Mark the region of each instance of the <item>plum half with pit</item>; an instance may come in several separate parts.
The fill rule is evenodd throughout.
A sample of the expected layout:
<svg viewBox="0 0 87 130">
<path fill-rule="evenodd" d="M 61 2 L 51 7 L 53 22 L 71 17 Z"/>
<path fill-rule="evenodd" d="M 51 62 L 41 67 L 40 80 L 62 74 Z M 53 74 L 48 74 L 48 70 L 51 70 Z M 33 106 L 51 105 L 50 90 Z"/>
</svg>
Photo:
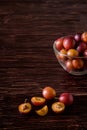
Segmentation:
<svg viewBox="0 0 87 130">
<path fill-rule="evenodd" d="M 40 106 L 44 104 L 46 100 L 45 98 L 41 97 L 40 97 L 35 96 L 31 98 L 31 101 L 34 106 Z"/>
<path fill-rule="evenodd" d="M 18 106 L 18 108 L 19 112 L 23 114 L 26 114 L 30 112 L 32 108 L 32 106 L 29 102 L 25 102 L 21 104 Z"/>
<path fill-rule="evenodd" d="M 54 102 L 51 107 L 53 112 L 58 113 L 62 113 L 64 111 L 65 107 L 64 103 L 60 102 Z"/>
</svg>

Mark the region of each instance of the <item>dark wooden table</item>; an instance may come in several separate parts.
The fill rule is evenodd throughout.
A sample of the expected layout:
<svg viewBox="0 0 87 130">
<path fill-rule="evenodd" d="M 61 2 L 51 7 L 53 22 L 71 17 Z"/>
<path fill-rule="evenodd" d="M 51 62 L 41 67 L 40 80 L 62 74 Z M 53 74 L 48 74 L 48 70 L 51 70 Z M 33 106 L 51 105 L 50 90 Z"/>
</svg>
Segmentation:
<svg viewBox="0 0 87 130">
<path fill-rule="evenodd" d="M 54 40 L 61 36 L 72 34 L 79 32 L 87 31 L 87 1 L 85 0 L 54 0 L 0 0 L 0 130 L 45 130 L 43 129 L 50 130 L 83 130 L 87 129 L 87 75 L 81 76 L 74 76 L 69 74 L 62 69 L 57 60 L 54 54 L 53 48 L 53 44 Z M 41 89 L 47 86 L 51 86 L 56 89 L 58 97 L 62 92 L 71 92 L 74 96 L 74 104 L 67 110 L 63 113 L 58 115 L 55 114 L 50 111 L 45 117 L 41 117 L 34 113 L 27 115 L 21 115 L 18 111 L 18 105 L 24 102 L 26 97 L 30 102 L 31 96 L 42 96 Z"/>
</svg>

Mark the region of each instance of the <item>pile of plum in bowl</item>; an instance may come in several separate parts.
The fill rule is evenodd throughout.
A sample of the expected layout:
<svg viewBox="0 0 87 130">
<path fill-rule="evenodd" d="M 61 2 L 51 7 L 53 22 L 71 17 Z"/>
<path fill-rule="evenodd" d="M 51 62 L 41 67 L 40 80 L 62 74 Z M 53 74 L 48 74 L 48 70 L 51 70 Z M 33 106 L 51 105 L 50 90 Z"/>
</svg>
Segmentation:
<svg viewBox="0 0 87 130">
<path fill-rule="evenodd" d="M 84 33 L 77 33 L 74 35 L 72 35 L 61 37 L 54 41 L 53 47 L 56 57 L 58 60 L 60 64 L 64 69 L 65 70 L 71 74 L 74 75 L 82 75 L 87 74 L 87 32 L 82 32 Z"/>
</svg>

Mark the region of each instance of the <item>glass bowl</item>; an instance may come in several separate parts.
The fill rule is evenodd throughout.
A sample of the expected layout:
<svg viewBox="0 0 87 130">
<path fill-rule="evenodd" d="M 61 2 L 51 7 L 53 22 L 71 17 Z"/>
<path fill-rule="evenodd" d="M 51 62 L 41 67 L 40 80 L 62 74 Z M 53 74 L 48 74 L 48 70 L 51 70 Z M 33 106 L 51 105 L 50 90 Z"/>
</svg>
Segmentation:
<svg viewBox="0 0 87 130">
<path fill-rule="evenodd" d="M 62 53 L 57 49 L 56 48 L 55 44 L 56 46 L 56 40 L 55 40 L 53 45 L 53 49 L 57 59 L 59 63 L 63 68 L 64 70 L 73 75 L 82 75 L 87 74 L 87 56 L 71 56 L 73 57 L 66 55 L 68 54 L 64 54 Z M 74 63 L 74 67 L 73 65 Z"/>
</svg>

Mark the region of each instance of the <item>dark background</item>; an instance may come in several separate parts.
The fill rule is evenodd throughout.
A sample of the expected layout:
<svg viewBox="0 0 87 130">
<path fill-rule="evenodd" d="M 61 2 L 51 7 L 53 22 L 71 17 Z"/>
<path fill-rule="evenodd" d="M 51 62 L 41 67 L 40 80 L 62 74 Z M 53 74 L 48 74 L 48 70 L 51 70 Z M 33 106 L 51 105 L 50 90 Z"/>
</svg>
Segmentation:
<svg viewBox="0 0 87 130">
<path fill-rule="evenodd" d="M 0 0 L 0 130 L 40 130 L 45 129 L 54 130 L 83 130 L 87 129 L 87 75 L 81 76 L 74 76 L 67 73 L 63 69 L 59 64 L 54 54 L 53 47 L 53 43 L 55 39 L 62 36 L 74 34 L 77 32 L 82 32 L 87 31 L 87 1 L 85 0 L 42 0 Z M 42 90 L 40 89 L 46 86 L 51 86 L 56 89 L 58 97 L 62 92 L 71 92 L 74 96 L 74 104 L 69 108 L 62 114 L 56 115 L 50 111 L 45 117 L 41 117 L 32 112 L 30 115 L 21 115 L 18 111 L 18 105 L 24 102 L 26 97 L 30 102 L 31 96 L 42 96 Z"/>
</svg>

